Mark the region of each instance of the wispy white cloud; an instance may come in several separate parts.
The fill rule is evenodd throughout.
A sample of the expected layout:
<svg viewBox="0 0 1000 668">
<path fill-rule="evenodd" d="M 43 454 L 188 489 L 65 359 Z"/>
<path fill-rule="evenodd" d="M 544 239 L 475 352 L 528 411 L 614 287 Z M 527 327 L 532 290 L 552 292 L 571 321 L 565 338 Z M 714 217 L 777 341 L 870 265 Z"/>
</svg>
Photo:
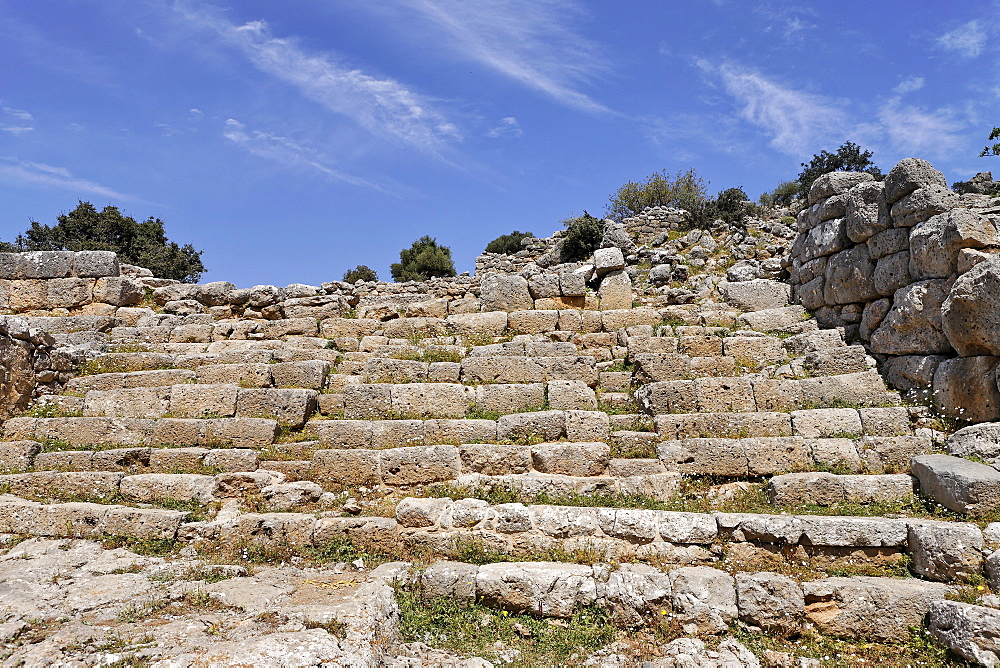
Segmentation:
<svg viewBox="0 0 1000 668">
<path fill-rule="evenodd" d="M 367 187 L 379 190 L 384 188 L 365 180 L 343 173 L 331 167 L 329 159 L 316 149 L 299 144 L 285 137 L 257 130 L 248 130 L 244 124 L 234 119 L 228 119 L 225 123 L 224 137 L 254 155 L 294 168 L 305 168 L 318 172 L 327 177 L 354 185 Z"/>
<path fill-rule="evenodd" d="M 71 191 L 81 194 L 90 193 L 114 199 L 129 200 L 136 199 L 89 180 L 76 177 L 66 169 L 45 164 L 20 160 L 11 156 L 0 156 L 0 179 L 12 181 L 30 185 L 36 185 L 53 187 Z"/>
<path fill-rule="evenodd" d="M 741 106 L 738 113 L 741 118 L 760 128 L 771 137 L 770 144 L 777 150 L 793 155 L 808 155 L 817 145 L 842 138 L 844 129 L 848 124 L 847 114 L 840 104 L 821 96 L 804 92 L 782 85 L 758 72 L 729 63 L 715 65 L 704 60 L 700 60 L 695 63 L 705 72 L 718 78 L 729 95 L 736 99 Z"/>
<path fill-rule="evenodd" d="M 467 59 L 481 63 L 570 107 L 593 113 L 608 113 L 609 109 L 578 89 L 607 69 L 596 47 L 571 29 L 571 20 L 583 11 L 574 0 L 395 0 L 401 4 L 414 9 L 437 25 L 450 39 L 450 46 Z"/>
<path fill-rule="evenodd" d="M 911 76 L 900 82 L 892 91 L 898 95 L 901 95 L 918 90 L 924 87 L 926 81 L 921 77 Z"/>
<path fill-rule="evenodd" d="M 937 158 L 951 158 L 965 145 L 961 132 L 966 124 L 959 119 L 956 111 L 946 108 L 929 110 L 910 105 L 904 105 L 898 97 L 890 99 L 879 112 L 878 118 L 887 137 L 894 150 L 903 154 Z"/>
<path fill-rule="evenodd" d="M 981 54 L 987 41 L 987 33 L 979 20 L 972 20 L 953 30 L 946 33 L 937 39 L 938 46 L 946 50 L 953 51 L 966 58 L 975 58 Z"/>
<path fill-rule="evenodd" d="M 19 136 L 33 130 L 33 115 L 27 111 L 6 106 L 0 106 L 0 131 Z"/>
<path fill-rule="evenodd" d="M 181 15 L 198 26 L 212 29 L 228 43 L 240 49 L 257 69 L 296 88 L 305 96 L 333 112 L 349 117 L 374 135 L 404 143 L 419 149 L 436 153 L 459 135 L 456 126 L 437 110 L 429 99 L 409 89 L 400 82 L 387 78 L 379 78 L 339 63 L 333 54 L 322 52 L 310 52 L 298 45 L 294 39 L 273 37 L 266 22 L 254 21 L 239 25 L 229 22 L 214 8 L 197 7 L 188 2 L 178 2 L 173 6 Z"/>
<path fill-rule="evenodd" d="M 487 132 L 486 136 L 492 138 L 499 138 L 505 136 L 521 137 L 524 133 L 515 116 L 501 118 L 498 125 Z"/>
</svg>

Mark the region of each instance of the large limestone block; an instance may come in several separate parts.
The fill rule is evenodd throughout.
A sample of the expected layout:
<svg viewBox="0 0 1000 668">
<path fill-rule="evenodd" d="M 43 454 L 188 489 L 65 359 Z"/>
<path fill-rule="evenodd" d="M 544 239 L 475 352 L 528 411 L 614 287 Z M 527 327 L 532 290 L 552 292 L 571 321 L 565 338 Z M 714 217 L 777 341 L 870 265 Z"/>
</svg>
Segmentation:
<svg viewBox="0 0 1000 668">
<path fill-rule="evenodd" d="M 1000 419 L 1000 393 L 997 386 L 997 367 L 1000 362 L 1000 358 L 989 356 L 948 358 L 939 364 L 934 374 L 932 397 L 935 404 L 940 411 L 947 415 L 974 422 L 994 421 Z"/>
<path fill-rule="evenodd" d="M 831 256 L 827 264 L 824 286 L 824 302 L 828 305 L 864 302 L 875 298 L 880 295 L 875 279 L 876 264 L 870 258 L 866 245 L 858 245 Z"/>
<path fill-rule="evenodd" d="M 845 219 L 838 218 L 825 221 L 813 228 L 805 235 L 800 234 L 796 240 L 792 250 L 793 256 L 797 254 L 803 263 L 843 250 L 850 245 L 850 241 L 847 237 Z"/>
<path fill-rule="evenodd" d="M 791 297 L 791 286 L 784 282 L 765 279 L 755 279 L 753 280 L 727 283 L 723 290 L 726 301 L 736 308 L 747 311 L 757 311 L 766 309 L 779 308 L 787 306 Z"/>
<path fill-rule="evenodd" d="M 392 409 L 394 413 L 410 417 L 422 416 L 440 418 L 457 418 L 465 416 L 471 397 L 467 387 L 459 384 L 437 383 L 392 384 L 390 391 Z"/>
<path fill-rule="evenodd" d="M 837 171 L 824 174 L 818 177 L 811 186 L 808 195 L 808 204 L 815 204 L 829 197 L 847 192 L 859 184 L 872 181 L 874 177 L 866 172 Z"/>
<path fill-rule="evenodd" d="M 876 353 L 896 355 L 947 353 L 953 349 L 944 333 L 942 321 L 942 305 L 948 296 L 951 283 L 948 279 L 936 279 L 913 283 L 897 291 L 894 296 L 892 308 L 879 327 L 871 336 L 871 350 Z"/>
<path fill-rule="evenodd" d="M 537 614 L 546 617 L 570 617 L 577 608 L 592 604 L 596 599 L 596 586 L 591 567 L 582 565 L 542 562 L 498 563 L 481 566 L 476 578 L 476 589 L 479 597 L 488 604 L 512 612 Z"/>
<path fill-rule="evenodd" d="M 912 558 L 912 570 L 920 577 L 940 582 L 969 581 L 979 576 L 982 570 L 984 541 L 982 533 L 977 525 L 969 523 L 924 521 L 910 523 L 907 544 L 908 551 Z"/>
<path fill-rule="evenodd" d="M 23 253 L 20 264 L 21 275 L 14 278 L 35 279 L 55 279 L 72 277 L 75 253 L 71 251 L 33 251 Z"/>
<path fill-rule="evenodd" d="M 140 303 L 144 295 L 143 285 L 137 281 L 127 277 L 109 276 L 96 279 L 93 291 L 93 298 L 94 302 L 100 302 L 117 306 L 125 306 L 136 305 Z"/>
<path fill-rule="evenodd" d="M 945 444 L 945 449 L 951 454 L 959 457 L 976 458 L 986 461 L 992 464 L 1000 459 L 1000 423 L 984 423 L 966 427 L 957 431 L 948 438 Z"/>
<path fill-rule="evenodd" d="M 236 406 L 236 414 L 241 417 L 253 417 L 272 418 L 283 424 L 296 428 L 302 427 L 315 410 L 318 393 L 314 390 L 300 389 L 240 388 L 237 395 Z"/>
<path fill-rule="evenodd" d="M 391 486 L 405 486 L 453 480 L 461 473 L 461 466 L 457 448 L 449 445 L 437 445 L 433 446 L 417 446 L 379 450 L 382 481 Z"/>
<path fill-rule="evenodd" d="M 910 230 L 906 228 L 890 228 L 879 233 L 869 238 L 866 243 L 869 249 L 870 256 L 874 259 L 877 259 L 893 253 L 909 250 L 909 236 Z"/>
<path fill-rule="evenodd" d="M 986 465 L 951 456 L 934 454 L 914 457 L 911 462 L 911 470 L 920 482 L 920 491 L 947 508 L 956 512 L 972 515 L 988 514 L 1000 508 L 1000 472 Z"/>
<path fill-rule="evenodd" d="M 481 313 L 462 313 L 450 314 L 446 319 L 447 324 L 459 337 L 481 337 L 490 338 L 502 335 L 507 327 L 508 317 L 506 311 L 492 311 Z M 527 305 L 519 305 L 520 309 L 533 307 L 533 302 Z"/>
<path fill-rule="evenodd" d="M 682 625 L 686 634 L 716 634 L 725 632 L 738 615 L 736 587 L 733 577 L 722 571 L 707 567 L 680 567 L 669 572 L 672 594 L 672 606 Z"/>
<path fill-rule="evenodd" d="M 552 441 L 558 440 L 565 432 L 566 417 L 564 411 L 550 410 L 533 412 L 504 415 L 497 421 L 497 440 L 508 440 L 519 441 L 533 437 L 539 437 L 545 440 Z"/>
<path fill-rule="evenodd" d="M 631 279 L 625 271 L 615 270 L 606 274 L 601 281 L 598 291 L 601 310 L 628 309 L 632 307 L 634 298 Z"/>
<path fill-rule="evenodd" d="M 855 243 L 862 243 L 877 234 L 891 227 L 892 223 L 883 196 L 883 182 L 867 181 L 858 184 L 845 193 L 846 200 L 845 213 L 846 232 L 849 239 Z"/>
<path fill-rule="evenodd" d="M 533 464 L 536 470 L 543 473 L 567 475 L 572 476 L 600 476 L 606 472 L 610 455 L 609 447 L 606 443 L 544 443 L 532 447 L 531 452 Z"/>
<path fill-rule="evenodd" d="M 968 660 L 984 666 L 1000 666 L 1000 610 L 955 601 L 937 600 L 932 603 L 929 609 L 928 628 L 932 636 L 943 643 L 952 651 Z"/>
<path fill-rule="evenodd" d="M 905 196 L 922 187 L 935 186 L 947 187 L 947 182 L 943 174 L 926 161 L 918 158 L 905 158 L 895 165 L 886 176 L 884 183 L 884 194 L 887 204 L 894 204 Z"/>
<path fill-rule="evenodd" d="M 578 380 L 552 380 L 546 384 L 546 394 L 549 407 L 555 410 L 596 410 L 598 404 L 595 392 L 585 382 Z"/>
<path fill-rule="evenodd" d="M 941 321 L 944 334 L 960 356 L 991 355 L 1000 355 L 1000 261 L 992 259 L 978 264 L 957 279 L 942 306 Z"/>
<path fill-rule="evenodd" d="M 798 634 L 804 614 L 805 604 L 801 586 L 789 577 L 775 573 L 762 572 L 754 574 L 737 573 L 735 578 L 739 617 L 742 621 L 767 633 L 785 637 L 793 636 Z"/>
<path fill-rule="evenodd" d="M 318 479 L 325 480 L 344 485 L 367 485 L 378 484 L 381 472 L 379 463 L 380 459 L 379 451 L 363 449 L 319 450 L 314 452 L 312 463 L 312 470 Z"/>
<path fill-rule="evenodd" d="M 947 585 L 910 579 L 906 580 L 872 577 L 835 577 L 805 582 L 802 584 L 806 606 L 806 617 L 823 633 L 847 639 L 867 638 L 883 642 L 909 641 L 911 628 L 920 628 L 932 602 L 943 600 L 949 589 Z"/>
<path fill-rule="evenodd" d="M 909 238 L 910 252 L 910 273 L 917 280 L 932 278 L 944 278 L 956 273 L 957 269 L 959 250 L 966 248 L 985 248 L 996 245 L 1000 240 L 996 226 L 990 218 L 976 213 L 968 209 L 956 209 L 936 215 L 913 228 Z"/>
<path fill-rule="evenodd" d="M 958 206 L 961 197 L 949 188 L 942 186 L 929 186 L 920 188 L 905 196 L 892 205 L 890 214 L 893 222 L 897 227 L 904 228 L 911 227 L 928 219 L 933 216 L 947 211 Z"/>
<path fill-rule="evenodd" d="M 594 252 L 594 268 L 598 276 L 603 276 L 613 271 L 625 269 L 625 259 L 621 249 L 617 247 L 610 247 L 598 249 Z"/>
<path fill-rule="evenodd" d="M 482 311 L 502 311 L 509 312 L 523 310 L 532 310 L 534 303 L 527 280 L 523 276 L 500 274 L 487 274 L 481 279 L 480 288 L 481 292 L 480 297 Z"/>
<path fill-rule="evenodd" d="M 200 503 L 206 503 L 214 499 L 216 484 L 214 476 L 191 474 L 141 474 L 122 477 L 120 489 L 123 496 L 132 501 L 151 502 L 168 500 L 183 501 L 196 501 Z"/>
<path fill-rule="evenodd" d="M 82 278 L 120 277 L 120 265 L 116 254 L 111 251 L 77 251 L 75 255 L 73 265 L 73 275 Z"/>
<path fill-rule="evenodd" d="M 158 418 L 170 411 L 170 398 L 172 391 L 170 387 L 149 387 L 141 388 L 102 391 L 94 390 L 88 392 L 84 401 L 83 412 L 85 416 L 92 417 L 100 416 L 128 418 Z"/>
<path fill-rule="evenodd" d="M 480 410 L 490 412 L 496 411 L 502 414 L 509 414 L 541 408 L 545 405 L 545 383 L 531 383 L 529 384 L 507 384 L 481 385 L 472 389 L 476 407 Z"/>
<path fill-rule="evenodd" d="M 891 296 L 898 290 L 910 284 L 912 280 L 909 272 L 910 256 L 908 252 L 903 251 L 880 258 L 877 262 L 872 278 L 876 292 L 883 296 Z"/>
<path fill-rule="evenodd" d="M 170 411 L 175 417 L 190 418 L 215 417 L 233 417 L 236 413 L 237 395 L 240 390 L 238 386 L 230 384 L 202 385 L 196 384 L 180 384 L 170 387 Z"/>
</svg>

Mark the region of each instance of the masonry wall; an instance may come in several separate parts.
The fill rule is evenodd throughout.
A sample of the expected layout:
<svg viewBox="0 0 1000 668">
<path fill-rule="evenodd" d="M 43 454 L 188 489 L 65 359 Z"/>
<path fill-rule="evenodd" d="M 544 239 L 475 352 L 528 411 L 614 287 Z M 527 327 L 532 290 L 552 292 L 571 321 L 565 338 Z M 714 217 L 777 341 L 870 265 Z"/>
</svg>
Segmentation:
<svg viewBox="0 0 1000 668">
<path fill-rule="evenodd" d="M 843 327 L 849 338 L 862 341 L 879 361 L 884 376 L 894 388 L 930 396 L 945 413 L 973 421 L 1000 420 L 1000 392 L 997 387 L 1000 346 L 989 343 L 1000 334 L 1000 315 L 988 304 L 981 303 L 987 291 L 981 277 L 1000 273 L 997 255 L 1000 250 L 1000 199 L 976 194 L 959 195 L 949 189 L 944 176 L 923 159 L 907 158 L 896 165 L 881 183 L 864 173 L 836 172 L 818 178 L 809 193 L 808 207 L 798 215 L 798 233 L 787 262 L 797 301 L 814 312 L 822 327 Z"/>
</svg>

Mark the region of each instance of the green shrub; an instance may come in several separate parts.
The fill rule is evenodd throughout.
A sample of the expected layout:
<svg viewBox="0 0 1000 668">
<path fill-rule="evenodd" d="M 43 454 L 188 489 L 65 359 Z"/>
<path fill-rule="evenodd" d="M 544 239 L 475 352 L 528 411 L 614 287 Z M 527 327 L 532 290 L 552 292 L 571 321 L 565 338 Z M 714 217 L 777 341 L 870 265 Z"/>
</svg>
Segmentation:
<svg viewBox="0 0 1000 668">
<path fill-rule="evenodd" d="M 579 262 L 588 258 L 597 248 L 603 236 L 603 222 L 585 211 L 584 215 L 563 221 L 567 228 L 561 248 L 561 262 Z"/>
<path fill-rule="evenodd" d="M 995 143 L 987 146 L 980 152 L 980 157 L 993 156 L 1000 156 L 1000 143 Z M 1000 127 L 994 127 L 989 136 L 989 141 L 1000 139 Z"/>
<path fill-rule="evenodd" d="M 770 206 L 788 206 L 797 197 L 799 190 L 799 181 L 785 181 L 778 184 L 773 191 L 762 193 L 758 201 L 761 205 Z"/>
<path fill-rule="evenodd" d="M 50 226 L 32 221 L 30 227 L 12 243 L 3 243 L 0 249 L 8 251 L 85 250 L 105 250 L 115 252 L 121 261 L 150 269 L 156 277 L 172 279 L 187 283 L 197 283 L 205 269 L 201 259 L 202 251 L 196 250 L 191 244 L 179 245 L 166 239 L 163 221 L 152 217 L 140 223 L 130 216 L 124 216 L 115 206 L 106 206 L 100 212 L 89 202 L 79 201 L 76 209 L 57 217 L 57 224 Z"/>
<path fill-rule="evenodd" d="M 400 250 L 400 262 L 392 264 L 390 268 L 393 280 L 398 282 L 409 281 L 424 281 L 432 277 L 455 276 L 456 272 L 453 261 L 450 248 L 439 245 L 434 238 L 426 235 L 413 242 L 411 248 Z"/>
<path fill-rule="evenodd" d="M 639 214 L 647 207 L 660 206 L 672 206 L 694 211 L 706 200 L 706 184 L 692 168 L 685 172 L 679 172 L 672 177 L 664 171 L 652 173 L 643 183 L 629 182 L 620 187 L 610 198 L 607 208 L 607 216 L 618 221 Z"/>
<path fill-rule="evenodd" d="M 484 251 L 485 253 L 512 254 L 516 253 L 521 250 L 521 241 L 525 238 L 535 238 L 532 232 L 521 232 L 516 230 L 508 234 L 502 235 L 488 243 Z"/>
<path fill-rule="evenodd" d="M 377 273 L 369 267 L 365 265 L 358 265 L 353 269 L 346 271 L 343 276 L 343 281 L 349 283 L 354 283 L 359 280 L 367 282 L 378 281 Z"/>
<path fill-rule="evenodd" d="M 802 170 L 798 177 L 799 188 L 798 193 L 800 197 L 805 198 L 815 180 L 824 174 L 836 171 L 844 171 L 865 172 L 871 174 L 878 180 L 882 180 L 884 176 L 880 169 L 871 161 L 873 153 L 869 151 L 862 151 L 860 146 L 848 141 L 839 147 L 835 154 L 825 151 L 814 155 L 809 164 L 801 163 Z"/>
</svg>

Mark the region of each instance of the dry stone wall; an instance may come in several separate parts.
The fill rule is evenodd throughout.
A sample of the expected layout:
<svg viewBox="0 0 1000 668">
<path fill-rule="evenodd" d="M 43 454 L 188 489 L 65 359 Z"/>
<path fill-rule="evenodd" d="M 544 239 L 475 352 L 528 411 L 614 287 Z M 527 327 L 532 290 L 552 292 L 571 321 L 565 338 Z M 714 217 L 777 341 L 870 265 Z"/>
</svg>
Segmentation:
<svg viewBox="0 0 1000 668">
<path fill-rule="evenodd" d="M 822 327 L 843 327 L 849 338 L 864 341 L 891 386 L 925 396 L 929 394 L 944 413 L 972 421 L 1000 420 L 1000 393 L 997 386 L 997 368 L 1000 363 L 1000 323 L 993 302 L 1000 279 L 1000 199 L 978 194 L 959 195 L 948 188 L 944 176 L 923 159 L 907 158 L 898 163 L 880 183 L 864 172 L 834 172 L 818 178 L 809 193 L 808 207 L 798 214 L 798 233 L 787 262 L 797 301 L 814 312 Z"/>
</svg>

